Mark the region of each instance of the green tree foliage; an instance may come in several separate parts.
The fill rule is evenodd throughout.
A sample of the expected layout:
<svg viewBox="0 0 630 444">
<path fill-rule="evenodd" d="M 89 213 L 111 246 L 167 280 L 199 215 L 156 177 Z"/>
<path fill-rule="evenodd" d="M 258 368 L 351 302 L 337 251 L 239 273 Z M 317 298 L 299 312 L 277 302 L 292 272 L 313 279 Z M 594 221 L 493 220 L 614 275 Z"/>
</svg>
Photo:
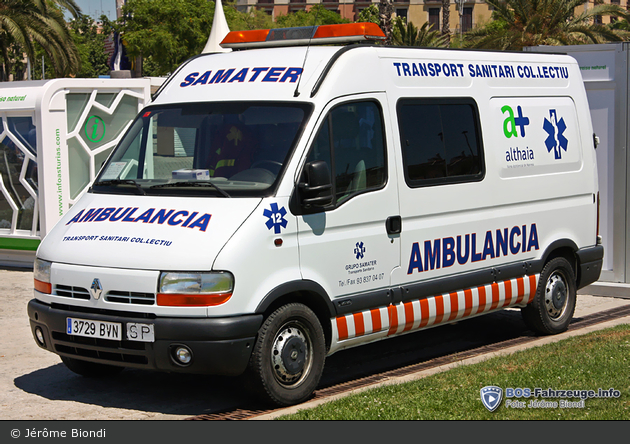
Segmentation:
<svg viewBox="0 0 630 444">
<path fill-rule="evenodd" d="M 69 26 L 80 56 L 81 62 L 81 69 L 76 73 L 76 77 L 83 78 L 92 78 L 109 74 L 110 69 L 108 65 L 108 56 L 105 52 L 105 42 L 108 35 L 104 32 L 100 32 L 96 23 L 91 17 L 85 15 L 71 21 Z M 106 21 L 107 19 L 104 15 L 101 20 Z"/>
<path fill-rule="evenodd" d="M 276 18 L 275 27 L 281 28 L 307 26 L 325 25 L 345 23 L 349 23 L 350 21 L 341 17 L 338 13 L 326 9 L 320 4 L 316 4 L 308 11 L 299 11 L 285 15 L 281 15 Z"/>
<path fill-rule="evenodd" d="M 125 46 L 130 58 L 143 56 L 143 73 L 147 75 L 160 76 L 173 72 L 181 63 L 198 54 L 203 50 L 210 33 L 214 15 L 215 3 L 207 0 L 128 0 L 123 10 L 125 17 L 116 21 L 113 26 L 114 30 L 122 33 Z M 255 9 L 248 13 L 239 13 L 233 5 L 227 4 L 222 7 L 230 30 L 259 29 L 273 27 L 273 22 L 270 16 L 261 11 Z"/>
<path fill-rule="evenodd" d="M 112 29 L 122 33 L 125 46 L 129 57 L 133 58 L 143 56 L 143 74 L 148 75 L 164 75 L 174 71 L 182 63 L 202 51 L 210 34 L 214 13 L 215 3 L 205 0 L 128 0 L 123 10 L 126 17 L 115 22 Z M 327 10 L 320 5 L 316 5 L 308 12 L 302 11 L 278 17 L 276 23 L 264 11 L 253 9 L 249 12 L 240 12 L 231 4 L 225 4 L 223 8 L 230 30 L 245 30 L 314 25 L 317 18 L 317 24 L 349 23 L 337 13 Z"/>
<path fill-rule="evenodd" d="M 464 37 L 464 46 L 477 48 L 511 50 L 520 50 L 526 46 L 549 45 L 568 45 L 622 41 L 629 33 L 619 30 L 611 29 L 611 27 L 595 23 L 595 18 L 599 16 L 626 17 L 627 11 L 617 5 L 607 4 L 600 4 L 581 12 L 576 12 L 576 8 L 582 9 L 585 0 L 486 0 L 487 4 L 494 8 L 493 21 L 486 25 L 469 31 Z"/>
<path fill-rule="evenodd" d="M 0 0 L 0 54 L 2 66 L 1 80 L 6 80 L 13 71 L 16 64 L 22 64 L 22 55 L 25 54 L 33 60 L 38 47 L 42 48 L 53 67 L 55 75 L 59 77 L 76 73 L 80 67 L 80 58 L 72 37 L 65 23 L 62 8 L 66 8 L 76 17 L 80 17 L 80 10 L 73 0 Z"/>
<path fill-rule="evenodd" d="M 379 8 L 376 4 L 372 4 L 361 11 L 359 14 L 358 22 L 369 22 L 377 24 L 380 24 Z"/>
<path fill-rule="evenodd" d="M 206 42 L 211 28 L 214 11 L 214 4 L 205 0 L 175 0 L 171 1 L 151 0 L 128 0 L 123 9 L 124 19 L 119 19 L 114 26 L 116 30 L 121 32 L 128 56 L 132 58 L 139 56 L 150 57 L 155 69 L 154 75 L 163 75 L 173 71 L 176 67 L 189 58 L 200 53 Z"/>
<path fill-rule="evenodd" d="M 449 45 L 449 35 L 443 35 L 438 31 L 433 30 L 430 24 L 426 21 L 419 29 L 410 22 L 405 25 L 403 18 L 398 17 L 394 20 L 393 39 L 393 44 L 400 46 L 445 47 Z"/>
<path fill-rule="evenodd" d="M 224 11 L 230 30 L 244 30 L 267 29 L 276 27 L 271 16 L 262 10 L 253 8 L 250 12 L 238 12 L 233 5 L 224 6 Z"/>
<path fill-rule="evenodd" d="M 630 23 L 627 19 L 623 19 L 621 20 L 616 20 L 612 22 L 607 25 L 609 28 L 613 30 L 630 31 Z"/>
</svg>

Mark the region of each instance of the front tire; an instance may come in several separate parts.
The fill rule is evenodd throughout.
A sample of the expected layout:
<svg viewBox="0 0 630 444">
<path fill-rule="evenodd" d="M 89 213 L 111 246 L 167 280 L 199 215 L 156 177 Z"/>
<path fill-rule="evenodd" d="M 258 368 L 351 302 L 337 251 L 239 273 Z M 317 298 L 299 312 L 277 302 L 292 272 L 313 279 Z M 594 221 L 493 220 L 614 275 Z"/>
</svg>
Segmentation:
<svg viewBox="0 0 630 444">
<path fill-rule="evenodd" d="M 576 304 L 576 279 L 572 266 L 564 257 L 557 257 L 548 262 L 543 269 L 534 300 L 528 305 L 522 309 L 522 315 L 525 322 L 528 327 L 538 333 L 545 334 L 555 334 L 565 331 L 572 319 Z"/>
<path fill-rule="evenodd" d="M 296 404 L 304 401 L 311 396 L 318 384 L 323 370 L 325 358 L 325 343 L 323 329 L 316 315 L 305 305 L 298 303 L 291 303 L 278 308 L 267 318 L 261 327 L 250 360 L 249 369 L 250 377 L 255 389 L 267 400 L 281 406 Z"/>
</svg>

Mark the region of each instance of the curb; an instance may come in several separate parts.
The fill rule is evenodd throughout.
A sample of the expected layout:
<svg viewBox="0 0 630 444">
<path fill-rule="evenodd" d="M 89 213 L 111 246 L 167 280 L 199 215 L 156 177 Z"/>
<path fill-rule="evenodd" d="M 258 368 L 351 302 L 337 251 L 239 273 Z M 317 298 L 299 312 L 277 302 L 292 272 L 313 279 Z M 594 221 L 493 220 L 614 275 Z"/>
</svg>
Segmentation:
<svg viewBox="0 0 630 444">
<path fill-rule="evenodd" d="M 482 362 L 497 356 L 502 356 L 512 354 L 518 351 L 556 342 L 572 337 L 579 336 L 623 324 L 630 324 L 630 315 L 622 318 L 612 320 L 585 327 L 578 330 L 570 331 L 551 336 L 546 336 L 534 341 L 478 356 L 473 357 L 421 371 L 408 375 L 396 377 L 389 377 L 384 380 L 374 384 L 331 396 L 324 399 L 319 399 L 258 416 L 250 418 L 249 420 L 271 420 L 281 416 L 296 413 L 301 410 L 310 409 L 323 404 L 371 389 L 384 386 L 409 382 L 449 370 L 464 365 L 468 365 Z"/>
</svg>

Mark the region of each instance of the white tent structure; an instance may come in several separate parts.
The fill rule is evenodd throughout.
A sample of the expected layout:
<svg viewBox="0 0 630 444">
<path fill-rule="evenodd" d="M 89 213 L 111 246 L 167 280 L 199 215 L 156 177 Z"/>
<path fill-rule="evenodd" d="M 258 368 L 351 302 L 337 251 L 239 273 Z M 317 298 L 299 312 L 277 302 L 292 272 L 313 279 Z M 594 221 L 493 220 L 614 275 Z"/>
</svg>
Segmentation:
<svg viewBox="0 0 630 444">
<path fill-rule="evenodd" d="M 230 31 L 223 9 L 221 0 L 215 0 L 215 10 L 211 32 L 202 53 L 209 53 L 230 52 L 231 48 L 222 48 L 220 45 L 221 42 Z"/>
</svg>

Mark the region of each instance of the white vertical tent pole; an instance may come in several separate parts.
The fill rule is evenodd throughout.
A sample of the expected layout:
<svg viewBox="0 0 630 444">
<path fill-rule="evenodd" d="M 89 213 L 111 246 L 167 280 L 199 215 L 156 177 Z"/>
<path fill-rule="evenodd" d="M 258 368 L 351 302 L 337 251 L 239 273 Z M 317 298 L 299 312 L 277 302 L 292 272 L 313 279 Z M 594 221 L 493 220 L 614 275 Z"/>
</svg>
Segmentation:
<svg viewBox="0 0 630 444">
<path fill-rule="evenodd" d="M 220 43 L 230 31 L 223 9 L 221 0 L 215 0 L 215 10 L 211 32 L 202 53 L 209 53 L 230 52 L 231 48 L 221 48 Z"/>
</svg>

